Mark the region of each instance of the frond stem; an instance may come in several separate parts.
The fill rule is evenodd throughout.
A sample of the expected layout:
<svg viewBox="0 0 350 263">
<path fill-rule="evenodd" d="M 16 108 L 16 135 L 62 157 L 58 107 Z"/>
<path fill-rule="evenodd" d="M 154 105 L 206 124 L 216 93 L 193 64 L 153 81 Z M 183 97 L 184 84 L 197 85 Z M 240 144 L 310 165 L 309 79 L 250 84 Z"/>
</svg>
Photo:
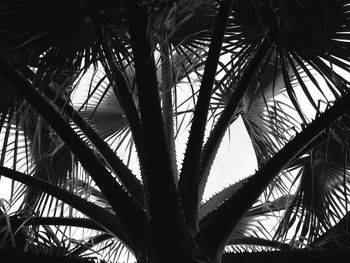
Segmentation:
<svg viewBox="0 0 350 263">
<path fill-rule="evenodd" d="M 126 229 L 137 245 L 142 246 L 147 235 L 145 231 L 147 230 L 147 216 L 135 200 L 128 195 L 128 194 L 103 165 L 97 157 L 92 151 L 81 139 L 65 120 L 59 114 L 32 86 L 29 82 L 25 79 L 2 58 L 0 60 L 0 71 L 4 78 L 36 109 L 69 147 L 101 190 L 106 198 L 118 215 Z"/>
<path fill-rule="evenodd" d="M 189 136 L 184 158 L 178 186 L 182 206 L 187 224 L 192 233 L 196 233 L 198 230 L 198 212 L 200 200 L 198 190 L 200 179 L 200 175 L 201 155 L 207 121 L 208 111 L 210 104 L 210 100 L 212 95 L 213 85 L 220 56 L 222 44 L 232 4 L 233 1 L 221 1 L 216 20 L 211 43 L 210 44 L 208 56 L 206 62 L 197 102 L 194 112 Z"/>
<path fill-rule="evenodd" d="M 263 60 L 266 53 L 270 48 L 273 44 L 272 37 L 268 35 L 264 39 L 258 48 L 254 56 L 249 63 L 244 73 L 233 92 L 229 101 L 225 107 L 219 118 L 204 147 L 202 156 L 201 177 L 199 189 L 199 197 L 202 198 L 207 180 L 209 175 L 209 171 L 212 164 L 217 151 L 224 135 L 231 122 L 233 116 L 238 107 L 241 100 L 246 91 L 249 84 L 252 78 L 256 73 L 258 68 Z"/>
<path fill-rule="evenodd" d="M 334 105 L 327 110 L 311 123 L 302 131 L 289 142 L 252 176 L 249 179 L 236 193 L 229 198 L 214 212 L 210 221 L 204 226 L 196 237 L 196 239 L 200 246 L 205 248 L 203 254 L 211 253 L 215 254 L 219 251 L 223 249 L 232 232 L 235 228 L 241 219 L 247 212 L 256 200 L 266 188 L 271 181 L 278 175 L 280 171 L 284 168 L 311 142 L 326 128 L 344 114 L 350 107 L 350 93 L 348 93 L 335 102 Z"/>
<path fill-rule="evenodd" d="M 24 184 L 30 185 L 64 202 L 73 207 L 95 221 L 101 223 L 100 227 L 107 230 L 107 232 L 110 232 L 119 237 L 127 244 L 132 248 L 134 248 L 127 234 L 123 228 L 117 217 L 111 214 L 102 208 L 75 195 L 66 190 L 60 188 L 44 181 L 33 177 L 23 173 L 1 166 L 0 167 L 0 174 L 6 177 Z M 49 224 L 50 219 L 43 220 L 38 219 L 36 223 L 34 218 L 33 220 L 35 221 L 27 220 L 25 224 L 36 224 L 34 223 Z M 63 219 L 59 219 L 62 224 Z M 59 223 L 56 219 L 54 223 Z M 74 222 L 71 219 L 70 223 Z M 75 222 L 76 225 L 79 222 Z M 84 224 L 86 227 L 86 222 Z"/>
<path fill-rule="evenodd" d="M 64 113 L 72 119 L 77 126 L 81 129 L 103 157 L 113 170 L 121 181 L 124 186 L 130 193 L 134 197 L 138 200 L 140 204 L 144 205 L 143 187 L 140 182 L 127 166 L 123 162 L 113 151 L 108 145 L 91 127 L 80 115 L 76 110 L 65 101 L 62 97 L 58 96 L 54 90 L 47 86 L 43 91 L 44 95 L 45 95 L 53 101 L 59 109 L 63 110 Z"/>
</svg>

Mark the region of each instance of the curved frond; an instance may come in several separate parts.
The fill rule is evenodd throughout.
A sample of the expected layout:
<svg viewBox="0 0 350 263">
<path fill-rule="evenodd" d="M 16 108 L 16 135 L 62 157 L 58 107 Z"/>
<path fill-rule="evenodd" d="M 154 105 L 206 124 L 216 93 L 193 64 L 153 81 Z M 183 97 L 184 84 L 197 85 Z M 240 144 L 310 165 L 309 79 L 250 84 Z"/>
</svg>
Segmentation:
<svg viewBox="0 0 350 263">
<path fill-rule="evenodd" d="M 316 238 L 320 232 L 330 229 L 332 225 L 340 220 L 348 210 L 349 182 L 349 129 L 348 122 L 349 116 L 346 114 L 337 121 L 321 135 L 323 139 L 316 146 L 305 152 L 307 159 L 303 158 L 303 162 L 299 166 L 297 177 L 299 181 L 297 190 L 293 201 L 286 211 L 280 226 L 276 235 L 281 235 L 294 225 L 296 227 L 293 231 L 310 242 Z"/>
</svg>

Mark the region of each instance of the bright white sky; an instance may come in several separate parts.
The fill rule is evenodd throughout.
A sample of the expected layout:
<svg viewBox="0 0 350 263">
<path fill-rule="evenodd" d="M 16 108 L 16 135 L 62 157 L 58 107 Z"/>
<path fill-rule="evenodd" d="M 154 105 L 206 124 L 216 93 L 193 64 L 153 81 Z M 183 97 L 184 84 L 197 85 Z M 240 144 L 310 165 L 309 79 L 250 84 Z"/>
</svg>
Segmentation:
<svg viewBox="0 0 350 263">
<path fill-rule="evenodd" d="M 215 160 L 207 185 L 204 195 L 205 200 L 216 192 L 233 183 L 254 173 L 257 168 L 257 164 L 254 151 L 247 132 L 246 131 L 242 120 L 239 117 L 230 127 L 229 131 L 226 133 Z"/>
</svg>

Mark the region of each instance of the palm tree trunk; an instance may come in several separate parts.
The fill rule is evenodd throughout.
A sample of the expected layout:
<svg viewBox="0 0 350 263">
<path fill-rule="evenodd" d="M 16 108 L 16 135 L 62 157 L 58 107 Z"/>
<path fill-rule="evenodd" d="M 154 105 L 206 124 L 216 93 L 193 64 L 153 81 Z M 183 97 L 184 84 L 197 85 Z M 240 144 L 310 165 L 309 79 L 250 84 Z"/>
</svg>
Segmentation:
<svg viewBox="0 0 350 263">
<path fill-rule="evenodd" d="M 145 156 L 140 156 L 141 162 L 146 164 L 143 174 L 145 181 L 145 186 L 148 196 L 149 194 L 150 228 L 151 242 L 149 248 L 149 262 L 155 263 L 166 262 L 186 262 L 192 257 L 193 251 L 193 247 L 186 228 L 173 175 L 170 152 L 166 140 L 164 125 L 160 102 L 158 83 L 153 52 L 148 36 L 148 10 L 143 6 L 139 5 L 138 1 L 130 1 L 125 1 L 135 65 L 137 89 L 139 94 L 139 103 L 142 127 L 145 140 Z"/>
</svg>

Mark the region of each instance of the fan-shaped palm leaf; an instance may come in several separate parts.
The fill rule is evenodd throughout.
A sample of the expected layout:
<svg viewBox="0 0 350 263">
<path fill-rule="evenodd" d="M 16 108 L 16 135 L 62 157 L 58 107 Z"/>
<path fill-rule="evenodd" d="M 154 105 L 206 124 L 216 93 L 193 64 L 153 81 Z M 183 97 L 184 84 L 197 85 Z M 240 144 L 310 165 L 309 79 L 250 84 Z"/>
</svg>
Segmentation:
<svg viewBox="0 0 350 263">
<path fill-rule="evenodd" d="M 343 217 L 347 210 L 348 204 L 347 200 L 349 191 L 348 187 L 349 179 L 349 163 L 348 156 L 349 138 L 348 115 L 346 114 L 324 133 L 317 144 L 307 152 L 307 159 L 303 158 L 303 162 L 294 168 L 300 167 L 297 177 L 300 181 L 293 201 L 287 210 L 280 226 L 277 232 L 279 235 L 285 232 L 295 221 L 296 227 L 295 232 L 306 238 L 313 240 L 318 234 L 321 229 L 324 231 L 332 227 L 332 225 Z"/>
<path fill-rule="evenodd" d="M 0 18 L 4 26 L 1 31 L 2 39 L 1 44 L 9 50 L 17 52 L 21 50 L 22 54 L 26 54 L 26 61 L 33 66 L 38 66 L 40 61 L 44 62 L 47 66 L 55 66 L 61 68 L 67 65 L 74 65 L 74 67 L 80 67 L 82 63 L 88 65 L 96 61 L 99 48 L 97 42 L 98 34 L 94 24 L 99 15 L 99 11 L 106 8 L 111 8 L 108 1 L 99 2 L 91 1 L 58 1 L 49 4 L 44 1 L 31 2 L 18 0 L 19 1 L 1 1 L 2 14 Z M 65 18 L 63 24 L 61 18 L 64 14 Z M 118 2 L 114 6 L 118 6 Z"/>
</svg>

